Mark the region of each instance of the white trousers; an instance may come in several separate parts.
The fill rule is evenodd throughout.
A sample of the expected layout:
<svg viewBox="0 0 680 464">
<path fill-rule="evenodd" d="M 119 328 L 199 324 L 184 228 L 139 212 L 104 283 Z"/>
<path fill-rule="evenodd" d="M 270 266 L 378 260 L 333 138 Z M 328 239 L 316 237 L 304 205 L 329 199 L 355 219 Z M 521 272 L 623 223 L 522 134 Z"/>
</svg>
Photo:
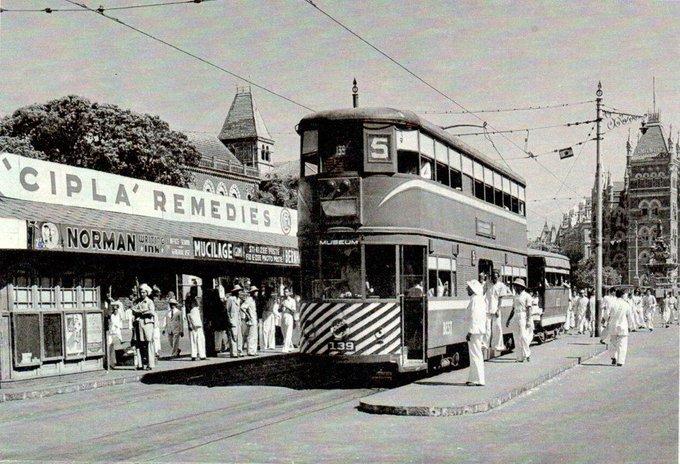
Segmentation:
<svg viewBox="0 0 680 464">
<path fill-rule="evenodd" d="M 567 331 L 574 327 L 575 326 L 574 319 L 574 314 L 572 310 L 568 310 L 566 315 L 566 319 L 564 325 L 564 330 Z"/>
<path fill-rule="evenodd" d="M 502 317 L 499 308 L 498 313 L 498 317 L 495 317 L 491 314 L 487 314 L 486 329 L 486 333 L 484 336 L 484 346 L 488 347 L 493 350 L 499 351 L 503 351 L 506 349 L 503 342 L 502 321 Z"/>
<path fill-rule="evenodd" d="M 293 316 L 289 313 L 283 313 L 282 316 L 281 326 L 282 328 L 284 339 L 282 352 L 288 352 L 293 350 L 292 336 L 293 334 L 294 321 Z"/>
<path fill-rule="evenodd" d="M 228 342 L 226 330 L 216 330 L 214 333 L 214 348 L 217 353 L 221 352 L 227 349 L 228 345 Z"/>
<path fill-rule="evenodd" d="M 155 325 L 154 326 L 154 332 L 153 336 L 154 340 L 154 354 L 158 356 L 159 354 L 160 356 L 161 348 L 161 333 L 160 328 L 157 324 Z"/>
<path fill-rule="evenodd" d="M 645 320 L 643 308 L 639 306 L 636 306 L 633 312 L 634 312 L 635 316 L 636 316 L 637 322 L 639 328 L 647 328 L 647 326 Z"/>
<path fill-rule="evenodd" d="M 665 306 L 664 307 L 663 312 L 662 312 L 664 324 L 669 324 L 671 320 L 671 311 L 669 307 Z"/>
<path fill-rule="evenodd" d="M 190 335 L 191 355 L 192 358 L 206 358 L 205 345 L 205 339 L 204 332 L 202 328 L 198 328 L 198 329 L 190 331 Z"/>
<path fill-rule="evenodd" d="M 617 363 L 622 365 L 625 364 L 627 352 L 628 339 L 628 335 L 611 335 L 610 340 L 609 349 L 610 357 L 615 359 Z"/>
<path fill-rule="evenodd" d="M 527 327 L 527 316 L 526 312 L 520 312 L 516 314 L 517 318 L 513 332 L 513 337 L 515 341 L 516 359 L 522 361 L 531 356 L 530 344 L 533 338 L 533 330 Z"/>
<path fill-rule="evenodd" d="M 579 333 L 583 333 L 587 331 L 589 326 L 589 322 L 587 318 L 586 317 L 585 313 L 582 314 L 578 313 L 576 319 L 576 328 Z"/>
<path fill-rule="evenodd" d="M 653 308 L 649 308 L 644 310 L 644 313 L 647 326 L 650 330 L 654 328 L 654 322 L 653 324 L 654 318 L 654 312 Z"/>
<path fill-rule="evenodd" d="M 180 333 L 168 333 L 167 336 L 168 341 L 172 351 L 170 355 L 175 356 L 179 355 L 180 350 L 179 347 L 180 337 Z"/>
<path fill-rule="evenodd" d="M 258 340 L 258 327 L 256 322 L 255 324 L 247 326 L 247 333 L 246 337 L 247 349 L 247 355 L 253 355 L 257 354 Z"/>
<path fill-rule="evenodd" d="M 482 350 L 482 345 L 485 334 L 471 334 L 468 343 L 469 357 L 470 363 L 468 381 L 469 382 L 485 385 L 484 364 L 484 360 Z"/>
<path fill-rule="evenodd" d="M 275 336 L 276 332 L 275 315 L 272 313 L 265 313 L 265 316 L 262 322 L 263 338 L 263 350 L 270 350 L 275 348 Z"/>
</svg>

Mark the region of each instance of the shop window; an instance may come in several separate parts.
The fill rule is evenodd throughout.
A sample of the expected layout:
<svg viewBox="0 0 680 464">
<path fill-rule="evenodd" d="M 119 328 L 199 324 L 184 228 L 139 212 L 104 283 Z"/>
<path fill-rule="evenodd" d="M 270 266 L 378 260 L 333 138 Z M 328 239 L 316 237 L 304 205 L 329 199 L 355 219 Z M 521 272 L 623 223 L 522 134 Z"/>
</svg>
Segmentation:
<svg viewBox="0 0 680 464">
<path fill-rule="evenodd" d="M 455 189 L 460 190 L 462 190 L 462 174 L 459 170 L 451 168 L 449 171 L 450 171 L 450 186 Z"/>
<path fill-rule="evenodd" d="M 407 174 L 418 175 L 419 171 L 419 154 L 416 152 L 403 150 L 399 150 L 397 154 L 398 172 Z"/>
<path fill-rule="evenodd" d="M 423 267 L 424 247 L 420 246 L 414 246 L 406 245 L 402 247 L 402 260 L 401 285 L 402 291 L 406 297 L 415 298 L 424 296 L 424 276 Z"/>
<path fill-rule="evenodd" d="M 365 245 L 366 295 L 369 298 L 396 298 L 396 247 L 393 245 Z"/>
<path fill-rule="evenodd" d="M 321 270 L 320 293 L 323 298 L 362 298 L 363 296 L 361 277 L 361 255 L 359 245 L 351 245 L 347 246 L 321 246 Z"/>
<path fill-rule="evenodd" d="M 447 166 L 443 163 L 437 162 L 436 165 L 436 181 L 444 185 L 449 186 L 450 184 L 449 174 L 449 170 Z"/>
</svg>

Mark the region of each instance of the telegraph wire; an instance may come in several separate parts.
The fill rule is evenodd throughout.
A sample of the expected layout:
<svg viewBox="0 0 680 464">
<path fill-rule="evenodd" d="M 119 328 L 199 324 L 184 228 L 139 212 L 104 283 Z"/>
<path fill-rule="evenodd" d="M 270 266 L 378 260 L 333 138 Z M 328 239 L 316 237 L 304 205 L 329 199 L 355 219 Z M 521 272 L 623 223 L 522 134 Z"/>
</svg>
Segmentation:
<svg viewBox="0 0 680 464">
<path fill-rule="evenodd" d="M 168 6 L 172 6 L 182 4 L 197 4 L 218 1 L 220 0 L 178 0 L 174 1 L 129 5 L 125 6 L 109 7 L 100 6 L 94 10 L 101 13 L 106 11 L 123 10 Z M 58 12 L 83 12 L 87 10 L 80 8 L 50 8 L 48 7 L 40 9 L 16 8 L 0 8 L 0 13 L 9 12 L 18 12 L 22 13 L 31 12 L 53 13 Z"/>
<path fill-rule="evenodd" d="M 595 120 L 588 120 L 584 121 L 581 121 L 566 123 L 551 125 L 541 126 L 530 128 L 515 129 L 501 130 L 477 132 L 457 134 L 451 134 L 459 137 L 462 136 L 473 136 L 493 134 L 501 134 L 523 132 L 563 127 L 569 127 L 581 125 L 586 124 L 590 124 L 596 122 Z"/>
<path fill-rule="evenodd" d="M 64 0 L 67 2 L 106 18 L 162 44 L 212 67 L 249 84 L 281 99 L 312 112 L 316 112 L 312 108 L 282 94 L 270 89 L 236 73 L 184 49 L 127 23 L 117 18 L 108 15 L 104 12 L 91 8 L 84 4 L 79 3 L 73 0 Z"/>
<path fill-rule="evenodd" d="M 430 110 L 414 111 L 419 114 L 437 114 L 441 115 L 448 114 L 487 113 L 501 113 L 508 112 L 525 111 L 550 109 L 581 105 L 595 102 L 595 100 L 584 100 L 586 101 L 573 102 L 549 105 L 518 107 L 508 108 L 486 109 L 480 109 L 467 111 L 445 110 Z"/>
</svg>

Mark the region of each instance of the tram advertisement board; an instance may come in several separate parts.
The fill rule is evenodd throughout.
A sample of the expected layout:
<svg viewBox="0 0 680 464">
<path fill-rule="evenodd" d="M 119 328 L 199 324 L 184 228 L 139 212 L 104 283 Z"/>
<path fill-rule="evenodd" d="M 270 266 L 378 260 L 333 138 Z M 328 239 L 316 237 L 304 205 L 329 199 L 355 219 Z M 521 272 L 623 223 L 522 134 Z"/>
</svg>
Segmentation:
<svg viewBox="0 0 680 464">
<path fill-rule="evenodd" d="M 66 225 L 47 222 L 41 222 L 28 226 L 34 228 L 29 236 L 32 236 L 31 245 L 33 249 L 40 250 L 71 251 L 91 253 L 102 253 L 147 256 L 157 256 L 181 258 L 192 258 L 191 241 L 187 238 L 172 237 L 153 234 L 130 232 L 112 229 Z"/>
<path fill-rule="evenodd" d="M 299 265 L 300 261 L 299 251 L 295 249 L 285 247 L 266 245 L 251 244 L 240 242 L 232 242 L 220 240 L 193 238 L 193 256 L 196 258 L 266 264 L 293 265 Z"/>
</svg>

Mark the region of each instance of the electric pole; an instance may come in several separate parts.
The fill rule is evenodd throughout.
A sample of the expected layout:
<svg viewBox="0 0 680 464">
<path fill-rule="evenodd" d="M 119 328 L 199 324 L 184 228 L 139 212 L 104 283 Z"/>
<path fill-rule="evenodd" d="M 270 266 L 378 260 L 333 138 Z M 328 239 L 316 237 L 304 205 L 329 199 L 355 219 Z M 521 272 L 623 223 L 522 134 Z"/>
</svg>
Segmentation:
<svg viewBox="0 0 680 464">
<path fill-rule="evenodd" d="M 595 336 L 600 337 L 600 325 L 602 296 L 603 274 L 603 219 L 603 201 L 601 175 L 601 126 L 601 105 L 603 92 L 601 82 L 598 82 L 598 87 L 596 93 L 596 186 L 597 190 L 596 197 L 597 204 L 596 221 L 596 248 L 596 294 L 595 317 Z"/>
</svg>

